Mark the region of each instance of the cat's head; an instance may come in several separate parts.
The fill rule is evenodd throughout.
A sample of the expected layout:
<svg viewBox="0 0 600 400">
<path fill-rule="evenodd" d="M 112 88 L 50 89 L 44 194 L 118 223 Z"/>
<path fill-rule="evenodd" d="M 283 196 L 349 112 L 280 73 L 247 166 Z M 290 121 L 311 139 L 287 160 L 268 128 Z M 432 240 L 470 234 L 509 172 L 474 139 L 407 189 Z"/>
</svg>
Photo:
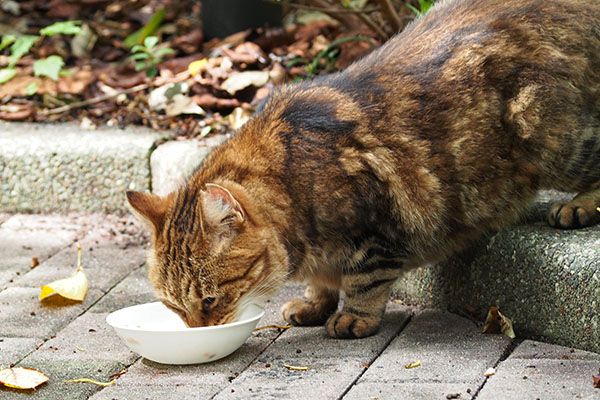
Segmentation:
<svg viewBox="0 0 600 400">
<path fill-rule="evenodd" d="M 136 214 L 149 225 L 153 235 L 152 245 L 148 257 L 148 273 L 158 298 L 168 307 L 179 315 L 189 327 L 216 325 L 231 322 L 246 305 L 253 303 L 260 303 L 273 294 L 285 279 L 285 253 L 277 246 L 273 231 L 253 209 L 251 202 L 241 186 L 231 183 L 226 185 L 208 184 L 199 186 L 188 184 L 165 197 L 136 192 L 127 192 L 128 201 Z"/>
</svg>

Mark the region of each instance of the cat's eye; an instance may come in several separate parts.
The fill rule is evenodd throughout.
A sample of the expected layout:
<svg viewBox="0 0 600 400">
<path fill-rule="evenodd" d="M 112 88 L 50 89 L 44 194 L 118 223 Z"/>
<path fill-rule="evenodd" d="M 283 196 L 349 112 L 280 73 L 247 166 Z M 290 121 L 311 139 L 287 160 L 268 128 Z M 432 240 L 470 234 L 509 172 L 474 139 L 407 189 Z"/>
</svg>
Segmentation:
<svg viewBox="0 0 600 400">
<path fill-rule="evenodd" d="M 203 312 L 205 313 L 209 312 L 212 307 L 212 306 L 216 299 L 214 298 L 216 297 L 207 297 L 203 299 L 202 304 Z"/>
</svg>

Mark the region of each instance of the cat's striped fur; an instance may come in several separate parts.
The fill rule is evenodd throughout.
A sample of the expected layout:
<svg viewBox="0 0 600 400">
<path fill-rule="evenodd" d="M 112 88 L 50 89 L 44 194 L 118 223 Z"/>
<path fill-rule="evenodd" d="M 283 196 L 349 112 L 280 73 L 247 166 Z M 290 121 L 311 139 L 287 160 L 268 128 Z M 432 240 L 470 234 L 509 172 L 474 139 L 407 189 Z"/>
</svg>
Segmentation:
<svg viewBox="0 0 600 400">
<path fill-rule="evenodd" d="M 596 0 L 444 0 L 388 43 L 341 73 L 281 88 L 233 138 L 213 152 L 181 188 L 164 199 L 139 193 L 127 193 L 132 207 L 152 223 L 155 232 L 149 266 L 150 278 L 161 300 L 181 314 L 191 327 L 231 321 L 241 306 L 273 293 L 286 279 L 304 280 L 308 285 L 305 298 L 292 300 L 281 309 L 286 320 L 297 325 L 325 324 L 331 337 L 365 337 L 377 331 L 393 281 L 407 269 L 446 258 L 479 236 L 512 223 L 528 207 L 538 188 L 554 188 L 582 193 L 572 202 L 554 207 L 548 217 L 551 225 L 564 228 L 584 227 L 599 222 L 600 190 L 600 3 Z M 345 292 L 344 308 L 336 313 L 340 289 Z"/>
</svg>

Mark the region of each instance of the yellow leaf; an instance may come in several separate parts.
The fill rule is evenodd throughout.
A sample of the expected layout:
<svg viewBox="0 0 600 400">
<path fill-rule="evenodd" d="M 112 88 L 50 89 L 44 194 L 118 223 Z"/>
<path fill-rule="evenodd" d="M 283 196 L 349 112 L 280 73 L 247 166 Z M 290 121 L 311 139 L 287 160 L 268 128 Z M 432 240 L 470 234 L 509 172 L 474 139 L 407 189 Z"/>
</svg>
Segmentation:
<svg viewBox="0 0 600 400">
<path fill-rule="evenodd" d="M 14 368 L 7 368 L 0 370 L 0 383 L 8 387 L 19 389 L 32 389 L 49 380 L 49 378 L 43 373 L 34 369 L 23 367 L 18 367 Z"/>
<path fill-rule="evenodd" d="M 192 76 L 196 76 L 197 75 L 205 68 L 208 63 L 208 59 L 204 58 L 203 59 L 191 62 L 188 66 L 188 70 Z"/>
<path fill-rule="evenodd" d="M 421 364 L 420 360 L 415 362 L 414 362 L 404 366 L 406 367 L 404 368 L 409 369 L 414 368 L 420 366 Z"/>
<path fill-rule="evenodd" d="M 483 333 L 501 333 L 511 338 L 515 338 L 516 336 L 513 329 L 512 321 L 501 313 L 499 312 L 498 308 L 494 306 L 490 308 L 483 329 Z"/>
<path fill-rule="evenodd" d="M 78 378 L 80 379 L 76 379 L 64 381 L 64 383 L 76 383 L 80 382 L 85 383 L 90 383 L 101 386 L 108 386 L 113 385 L 116 381 L 116 379 L 111 380 L 113 381 L 107 382 L 100 382 L 92 379 L 86 378 Z"/>
<path fill-rule="evenodd" d="M 308 369 L 308 367 L 304 366 L 295 366 L 291 365 L 283 364 L 284 367 L 290 370 L 303 371 L 309 370 Z"/>
<path fill-rule="evenodd" d="M 78 264 L 77 269 L 74 275 L 70 277 L 54 281 L 41 287 L 41 291 L 39 299 L 43 300 L 54 294 L 60 295 L 62 297 L 70 300 L 79 301 L 83 301 L 88 289 L 88 281 L 81 265 L 81 248 L 78 243 Z"/>
</svg>

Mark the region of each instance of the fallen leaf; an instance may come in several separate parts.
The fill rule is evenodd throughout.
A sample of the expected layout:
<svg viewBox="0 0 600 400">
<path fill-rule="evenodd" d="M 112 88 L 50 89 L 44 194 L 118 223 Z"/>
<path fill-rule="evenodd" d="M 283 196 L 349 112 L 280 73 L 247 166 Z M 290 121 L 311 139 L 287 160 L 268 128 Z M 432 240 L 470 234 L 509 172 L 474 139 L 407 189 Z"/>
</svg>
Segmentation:
<svg viewBox="0 0 600 400">
<path fill-rule="evenodd" d="M 234 98 L 230 99 L 223 98 L 219 98 L 209 93 L 198 95 L 193 96 L 194 101 L 201 107 L 211 109 L 220 109 L 233 108 L 240 107 L 242 103 L 237 99 Z"/>
<path fill-rule="evenodd" d="M 420 360 L 417 361 L 406 365 L 405 364 L 405 368 L 408 369 L 414 368 L 420 366 L 421 364 Z"/>
<path fill-rule="evenodd" d="M 30 267 L 33 268 L 37 267 L 39 264 L 39 259 L 36 257 L 32 257 L 32 258 L 31 262 Z"/>
<path fill-rule="evenodd" d="M 237 130 L 242 126 L 249 120 L 253 113 L 252 111 L 245 109 L 241 107 L 238 107 L 233 110 L 233 112 L 227 117 L 231 125 L 232 129 Z"/>
<path fill-rule="evenodd" d="M 10 388 L 23 389 L 32 389 L 40 385 L 49 380 L 49 378 L 43 373 L 35 369 L 24 367 L 16 367 L 14 368 L 5 368 L 0 371 L 0 383 Z"/>
<path fill-rule="evenodd" d="M 304 366 L 295 366 L 291 365 L 283 364 L 284 367 L 290 370 L 304 371 L 308 370 L 308 367 Z"/>
<path fill-rule="evenodd" d="M 78 243 L 78 258 L 77 269 L 74 275 L 70 277 L 54 281 L 41 287 L 41 291 L 39 299 L 43 300 L 53 295 L 58 295 L 69 300 L 80 301 L 84 299 L 88 289 L 88 280 L 83 270 L 81 263 L 81 248 Z"/>
<path fill-rule="evenodd" d="M 165 110 L 166 115 L 171 116 L 175 116 L 183 114 L 193 114 L 204 115 L 205 111 L 201 107 L 197 105 L 193 98 L 182 94 L 175 94 L 172 98 L 166 105 Z"/>
<path fill-rule="evenodd" d="M 291 328 L 291 325 L 284 325 L 286 326 L 278 325 L 269 325 L 265 326 L 259 327 L 253 330 L 253 332 L 255 332 L 266 329 L 274 329 L 285 330 Z"/>
<path fill-rule="evenodd" d="M 205 70 L 208 65 L 208 62 L 206 58 L 202 58 L 204 59 L 194 61 L 189 64 L 188 67 L 188 71 L 190 72 L 191 76 L 195 76 L 199 74 L 204 70 Z"/>
<path fill-rule="evenodd" d="M 36 82 L 38 86 L 36 93 L 39 94 L 43 94 L 48 93 L 53 94 L 57 94 L 57 84 L 53 81 L 47 78 L 34 77 L 26 75 L 18 75 L 8 82 L 0 86 L 0 98 L 4 98 L 8 96 L 27 96 L 28 87 L 34 82 Z"/>
<path fill-rule="evenodd" d="M 107 382 L 100 382 L 92 379 L 86 378 L 80 378 L 76 379 L 64 381 L 64 383 L 90 383 L 101 386 L 108 386 L 113 385 L 116 381 L 116 379 L 111 380 L 113 381 Z"/>
<path fill-rule="evenodd" d="M 600 388 L 600 370 L 599 368 L 599 373 L 596 377 L 595 375 L 592 376 L 595 389 L 596 388 Z"/>
<path fill-rule="evenodd" d="M 230 94 L 233 95 L 237 92 L 250 86 L 261 87 L 265 85 L 268 81 L 269 77 L 269 71 L 245 71 L 231 74 L 220 86 Z"/>
<path fill-rule="evenodd" d="M 513 329 L 512 321 L 501 313 L 499 311 L 497 307 L 493 306 L 489 310 L 483 329 L 483 333 L 501 333 L 511 338 L 515 338 L 516 336 Z"/>
<path fill-rule="evenodd" d="M 495 374 L 496 373 L 496 369 L 494 368 L 490 368 L 488 369 L 484 372 L 484 376 L 489 377 Z"/>
<path fill-rule="evenodd" d="M 23 120 L 27 118 L 32 115 L 33 111 L 33 107 L 29 104 L 19 104 L 9 103 L 4 105 L 0 106 L 0 119 L 15 121 Z"/>
</svg>

